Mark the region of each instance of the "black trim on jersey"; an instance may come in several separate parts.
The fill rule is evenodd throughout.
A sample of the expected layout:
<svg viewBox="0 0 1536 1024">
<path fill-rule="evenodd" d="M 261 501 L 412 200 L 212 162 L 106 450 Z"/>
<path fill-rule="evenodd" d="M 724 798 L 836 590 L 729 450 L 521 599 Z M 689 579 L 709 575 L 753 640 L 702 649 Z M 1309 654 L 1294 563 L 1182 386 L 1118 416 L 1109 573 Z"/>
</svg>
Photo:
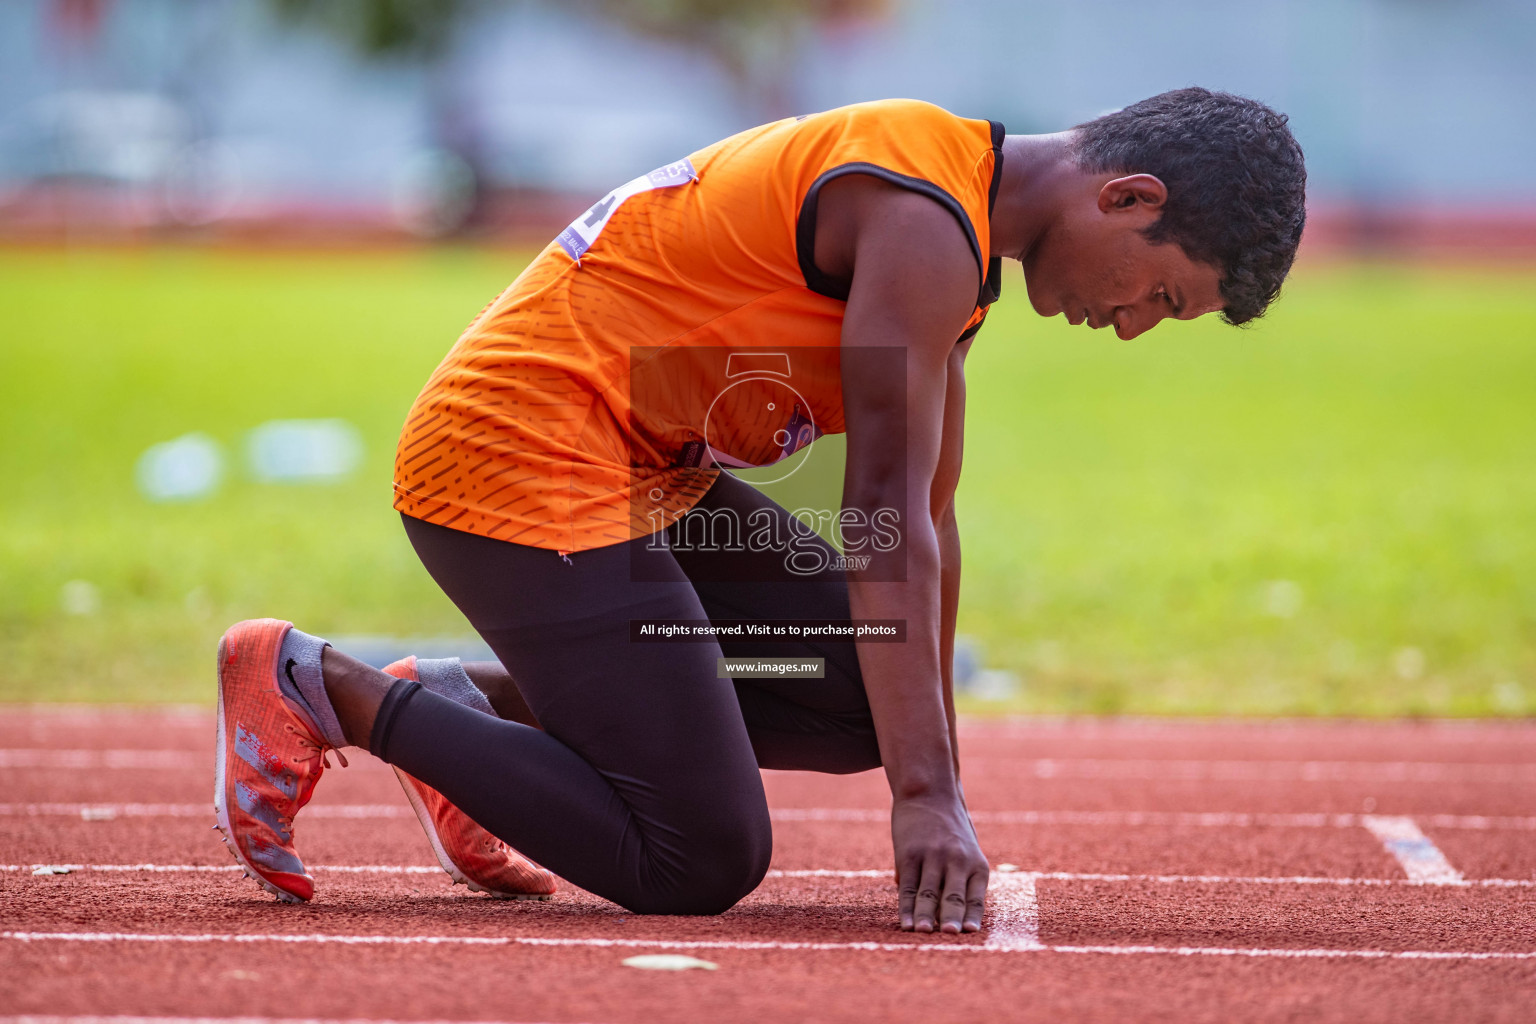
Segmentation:
<svg viewBox="0 0 1536 1024">
<path fill-rule="evenodd" d="M 1006 133 L 1005 125 L 996 121 L 989 121 L 994 159 L 994 167 L 988 193 L 988 209 L 989 225 L 1002 180 L 1003 157 L 1002 146 Z M 1001 259 L 993 256 L 988 262 L 985 278 L 977 304 L 983 308 L 997 301 L 1001 293 Z M 980 326 L 979 322 L 963 339 L 972 335 Z"/>
<path fill-rule="evenodd" d="M 994 257 L 989 260 L 986 276 L 979 296 L 977 305 L 983 308 L 990 306 L 1000 298 L 1002 269 L 1001 257 Z"/>
<path fill-rule="evenodd" d="M 993 175 L 989 185 L 988 200 L 988 209 L 989 217 L 994 209 L 1002 178 L 1002 167 L 1003 161 L 1002 144 L 1006 134 L 1006 128 L 998 121 L 989 121 L 991 132 L 992 149 L 995 157 Z"/>
<path fill-rule="evenodd" d="M 974 227 L 963 207 L 952 195 L 931 181 L 901 174 L 868 162 L 853 162 L 828 169 L 812 183 L 802 204 L 796 225 L 797 259 L 808 288 L 814 292 L 842 301 L 848 300 L 849 287 L 821 271 L 814 261 L 816 218 L 820 188 L 829 181 L 846 174 L 857 173 L 868 174 L 934 199 L 952 213 L 965 231 L 982 278 L 976 305 L 984 309 L 999 300 L 1001 292 L 1001 258 L 995 257 L 985 258 L 981 252 Z M 994 166 L 988 192 L 987 212 L 990 220 L 1001 185 L 1003 161 L 1002 145 L 1006 134 L 1005 125 L 996 121 L 989 121 Z M 960 336 L 962 342 L 976 334 L 981 325 L 980 321 Z"/>
<path fill-rule="evenodd" d="M 821 174 L 811 185 L 802 204 L 796 226 L 797 258 L 808 288 L 817 293 L 843 301 L 848 299 L 849 287 L 821 271 L 814 263 L 814 249 L 819 191 L 827 182 L 848 174 L 867 174 L 934 199 L 955 216 L 965 232 L 978 266 L 978 270 L 985 278 L 987 269 L 974 228 L 962 205 L 949 193 L 931 181 L 909 176 L 866 162 L 852 162 L 831 168 Z"/>
<path fill-rule="evenodd" d="M 962 343 L 975 336 L 984 324 L 986 318 L 986 314 L 984 310 L 981 318 L 973 325 L 964 331 L 957 340 L 956 345 Z"/>
</svg>

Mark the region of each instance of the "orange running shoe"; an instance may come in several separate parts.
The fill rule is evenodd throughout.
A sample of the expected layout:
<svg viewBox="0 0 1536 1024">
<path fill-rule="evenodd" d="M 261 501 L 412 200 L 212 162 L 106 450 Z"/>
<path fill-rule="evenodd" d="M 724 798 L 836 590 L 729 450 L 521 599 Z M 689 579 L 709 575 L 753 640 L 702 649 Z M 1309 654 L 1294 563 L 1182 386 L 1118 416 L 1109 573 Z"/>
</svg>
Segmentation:
<svg viewBox="0 0 1536 1024">
<path fill-rule="evenodd" d="M 488 832 L 436 790 L 397 767 L 395 772 L 440 864 L 456 884 L 465 884 L 470 890 L 505 899 L 549 900 L 556 890 L 555 876 Z M 415 656 L 408 656 L 387 666 L 383 671 L 390 676 L 418 681 Z"/>
<path fill-rule="evenodd" d="M 223 841 L 247 875 L 282 902 L 297 903 L 312 899 L 315 884 L 292 847 L 293 817 L 309 800 L 327 764 L 325 752 L 334 748 L 317 737 L 319 732 L 307 715 L 281 694 L 277 678 L 277 664 L 284 637 L 292 624 L 271 618 L 238 622 L 225 633 L 218 647 L 219 702 L 217 726 L 215 810 Z"/>
</svg>

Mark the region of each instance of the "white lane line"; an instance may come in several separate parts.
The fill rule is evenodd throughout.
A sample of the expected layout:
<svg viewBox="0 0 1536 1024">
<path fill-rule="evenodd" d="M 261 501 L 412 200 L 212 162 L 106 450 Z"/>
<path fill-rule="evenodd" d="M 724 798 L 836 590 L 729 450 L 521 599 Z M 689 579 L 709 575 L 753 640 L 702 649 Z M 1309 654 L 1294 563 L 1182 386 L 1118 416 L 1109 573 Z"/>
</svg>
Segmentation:
<svg viewBox="0 0 1536 1024">
<path fill-rule="evenodd" d="M 976 764 L 992 762 L 1007 765 L 1011 773 L 1042 779 L 1118 779 L 1178 781 L 1278 781 L 1331 782 L 1344 781 L 1401 782 L 1471 781 L 1512 783 L 1536 781 L 1536 764 L 1519 762 L 1428 762 L 1400 761 L 1240 760 L 1069 758 L 1015 758 L 1004 755 L 985 755 L 967 759 Z M 110 749 L 0 748 L 0 769 L 176 769 L 205 767 L 208 762 L 205 752 L 180 749 Z"/>
<path fill-rule="evenodd" d="M 47 803 L 0 803 L 0 816 L 53 817 L 74 817 L 90 821 L 107 821 L 119 818 L 205 818 L 211 821 L 214 814 L 211 803 L 180 804 L 150 803 L 77 803 L 51 802 Z M 309 805 L 302 812 L 306 818 L 372 819 L 377 818 L 416 818 L 409 807 L 401 805 L 322 805 Z"/>
<path fill-rule="evenodd" d="M 0 1016 L 0 1024 L 509 1024 L 509 1022 L 466 1022 L 426 1021 L 406 1022 L 386 1020 L 307 1018 L 235 1017 L 175 1017 L 171 1016 L 153 1017 L 117 1015 L 107 1016 L 98 1015 L 70 1016 L 21 1015 L 17 1016 Z"/>
<path fill-rule="evenodd" d="M 131 873 L 221 873 L 240 872 L 245 869 L 238 864 L 216 865 L 167 864 L 140 863 L 136 864 L 39 864 L 29 865 L 0 864 L 0 872 L 23 872 L 34 873 L 44 868 L 52 869 L 55 874 L 79 872 Z M 310 871 L 364 874 L 430 874 L 442 872 L 442 867 L 435 865 L 310 865 Z"/>
<path fill-rule="evenodd" d="M 1463 875 L 1451 865 L 1443 853 L 1421 830 L 1411 817 L 1368 815 L 1362 818 L 1362 825 L 1375 836 L 1403 868 L 1409 879 L 1430 884 L 1457 884 L 1463 881 Z"/>
<path fill-rule="evenodd" d="M 1041 872 L 1031 872 L 1036 879 L 1071 881 L 1138 882 L 1159 884 L 1230 885 L 1266 885 L 1287 886 L 1291 885 L 1383 887 L 1415 887 L 1448 885 L 1465 888 L 1536 888 L 1536 879 L 1505 879 L 1501 878 L 1463 879 L 1452 882 L 1443 882 L 1409 878 L 1365 878 L 1310 876 L 1240 876 Z"/>
<path fill-rule="evenodd" d="M 1024 871 L 993 868 L 990 893 L 996 894 L 999 885 L 1011 877 L 1027 877 L 1035 880 L 1072 881 L 1139 882 L 1162 884 L 1229 885 L 1297 885 L 1383 887 L 1445 885 L 1467 888 L 1536 888 L 1536 878 L 1526 879 L 1485 878 L 1469 879 L 1459 876 L 1454 882 L 1417 878 L 1368 878 L 1317 876 L 1243 876 L 1045 871 Z M 772 869 L 766 874 L 768 878 L 861 878 L 894 879 L 891 869 Z M 30 868 L 3 866 L 0 870 L 30 870 Z"/>
<path fill-rule="evenodd" d="M 210 933 L 182 934 L 106 932 L 38 932 L 2 931 L 0 940 L 24 942 L 195 944 L 265 944 L 381 946 L 515 946 L 617 948 L 895 952 L 944 953 L 1036 953 L 1261 957 L 1284 958 L 1444 960 L 1536 960 L 1536 951 L 1399 950 L 1271 948 L 1045 945 L 992 945 L 960 937 L 926 938 L 903 943 L 628 939 L 578 937 L 470 936 Z"/>
<path fill-rule="evenodd" d="M 1042 948 L 1039 938 L 1039 916 L 1035 876 L 1027 873 L 994 875 L 989 886 L 986 915 L 987 933 L 985 949 L 1001 951 L 1028 951 Z"/>
<path fill-rule="evenodd" d="M 971 817 L 976 824 L 1026 825 L 1157 826 L 1238 828 L 1255 827 L 1305 828 L 1357 828 L 1363 824 L 1363 814 L 1304 813 L 1176 812 L 1031 810 L 973 811 Z M 889 810 L 860 808 L 773 808 L 770 813 L 775 821 L 816 822 L 889 822 Z M 1455 815 L 1431 814 L 1416 817 L 1438 828 L 1485 830 L 1536 830 L 1536 817 Z"/>
<path fill-rule="evenodd" d="M 1208 956 L 1221 956 L 1251 958 L 1309 959 L 1469 960 L 1536 960 L 1536 952 L 1521 951 L 1509 952 L 1434 951 L 1416 950 L 1397 951 L 1385 950 L 1260 948 L 1048 945 L 1041 948 L 1045 951 L 1068 954 Z"/>
<path fill-rule="evenodd" d="M 1257 885 L 1278 886 L 1301 885 L 1351 887 L 1401 887 L 1448 886 L 1464 888 L 1536 888 L 1536 878 L 1521 879 L 1487 878 L 1444 881 L 1419 878 L 1367 878 L 1316 876 L 1246 876 L 994 870 L 991 892 L 995 897 L 1011 878 L 1058 881 L 1090 881 L 1126 883 L 1213 885 Z M 0 864 L 0 872 L 43 875 L 81 872 L 122 873 L 237 873 L 244 869 L 235 864 L 208 865 L 143 863 L 133 864 L 36 864 Z M 770 879 L 876 879 L 894 882 L 891 869 L 771 869 L 765 876 Z M 438 865 L 330 865 L 310 865 L 311 872 L 380 875 L 433 875 L 443 870 Z"/>
<path fill-rule="evenodd" d="M 978 824 L 1016 825 L 1153 826 L 1237 828 L 1260 827 L 1299 828 L 1362 828 L 1365 814 L 1297 813 L 1180 812 L 1032 810 L 974 811 L 971 818 Z M 70 817 L 101 821 L 123 818 L 163 817 L 212 819 L 212 804 L 86 803 L 51 802 L 47 803 L 0 803 L 0 816 Z M 876 808 L 772 808 L 771 819 L 783 822 L 816 822 L 889 823 L 889 810 Z M 1414 817 L 1432 827 L 1448 829 L 1536 831 L 1536 817 L 1423 814 Z M 397 818 L 414 820 L 414 813 L 405 805 L 367 805 L 311 804 L 302 811 L 303 819 L 332 818 L 354 819 Z"/>
</svg>

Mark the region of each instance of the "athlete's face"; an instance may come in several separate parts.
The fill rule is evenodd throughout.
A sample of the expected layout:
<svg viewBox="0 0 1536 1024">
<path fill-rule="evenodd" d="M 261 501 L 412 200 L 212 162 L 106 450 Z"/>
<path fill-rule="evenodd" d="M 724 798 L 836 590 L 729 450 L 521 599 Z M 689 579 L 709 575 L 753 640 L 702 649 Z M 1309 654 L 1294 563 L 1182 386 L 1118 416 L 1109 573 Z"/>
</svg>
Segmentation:
<svg viewBox="0 0 1536 1024">
<path fill-rule="evenodd" d="M 1141 174 L 1109 180 L 1088 201 L 1069 206 L 1023 259 L 1028 294 L 1035 310 L 1042 316 L 1065 315 L 1070 323 L 1113 328 L 1121 339 L 1135 338 L 1168 317 L 1190 319 L 1222 308 L 1217 268 L 1190 259 L 1178 244 L 1152 244 L 1142 234 L 1161 215 L 1167 191 L 1158 178 Z"/>
</svg>

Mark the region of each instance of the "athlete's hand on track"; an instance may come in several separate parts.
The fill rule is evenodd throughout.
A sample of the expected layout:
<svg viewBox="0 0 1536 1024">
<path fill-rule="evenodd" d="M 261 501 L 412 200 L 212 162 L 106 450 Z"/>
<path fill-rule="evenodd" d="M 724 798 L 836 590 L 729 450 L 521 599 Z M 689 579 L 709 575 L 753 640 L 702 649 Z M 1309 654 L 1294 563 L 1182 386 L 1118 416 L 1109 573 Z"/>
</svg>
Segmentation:
<svg viewBox="0 0 1536 1024">
<path fill-rule="evenodd" d="M 892 835 L 896 860 L 900 925 L 903 930 L 954 933 L 979 931 L 981 925 L 990 868 L 981 850 L 965 806 L 957 795 L 911 797 L 895 801 L 892 811 Z"/>
</svg>

